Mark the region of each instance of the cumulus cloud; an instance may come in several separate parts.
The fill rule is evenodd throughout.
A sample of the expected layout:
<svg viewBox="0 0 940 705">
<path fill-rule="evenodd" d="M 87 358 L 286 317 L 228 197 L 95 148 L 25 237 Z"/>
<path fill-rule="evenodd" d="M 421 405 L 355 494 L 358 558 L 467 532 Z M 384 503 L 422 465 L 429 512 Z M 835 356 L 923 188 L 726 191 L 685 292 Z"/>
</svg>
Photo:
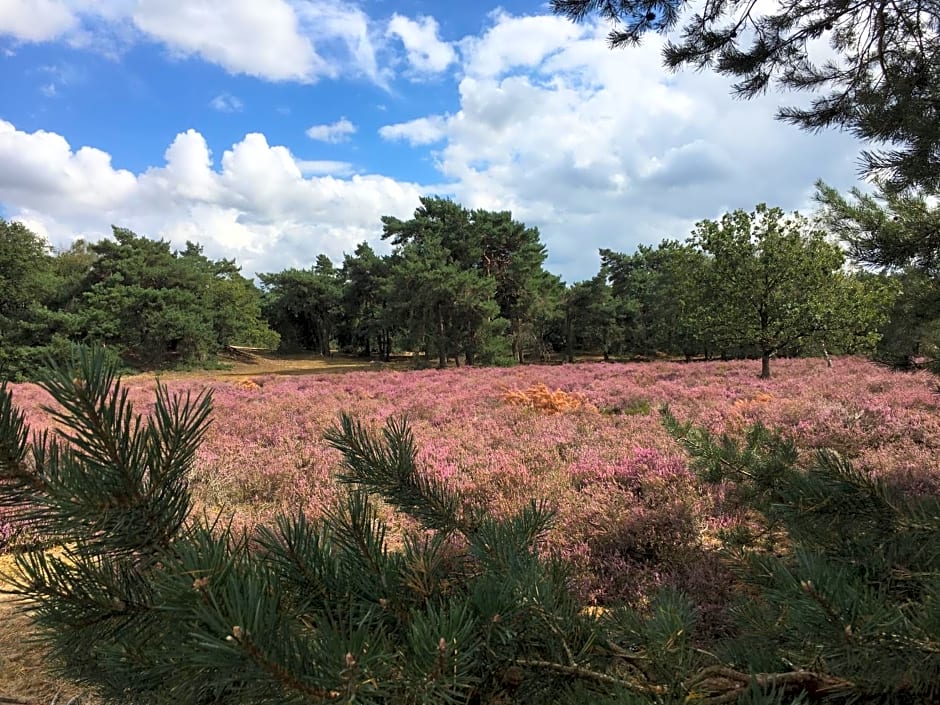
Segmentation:
<svg viewBox="0 0 940 705">
<path fill-rule="evenodd" d="M 432 108 L 378 129 L 382 139 L 413 146 L 415 162 L 433 162 L 441 183 L 426 188 L 385 176 L 356 174 L 348 163 L 297 157 L 262 134 L 249 134 L 214 160 L 200 132 L 180 133 L 167 150 L 163 164 L 136 174 L 114 167 L 107 152 L 89 147 L 75 149 L 56 133 L 20 131 L 0 121 L 0 201 L 10 214 L 29 218 L 58 239 L 88 231 L 100 234 L 113 221 L 148 234 L 205 241 L 210 252 L 238 258 L 250 272 L 308 264 L 312 252 L 337 256 L 360 240 L 377 236 L 380 215 L 410 216 L 421 192 L 448 193 L 471 208 L 511 209 L 516 217 L 540 228 L 552 268 L 570 281 L 596 273 L 599 246 L 630 252 L 639 244 L 686 237 L 696 221 L 764 201 L 788 209 L 810 209 L 814 180 L 820 177 L 840 189 L 855 185 L 857 144 L 850 136 L 832 132 L 812 135 L 772 120 L 776 106 L 789 97 L 772 95 L 746 102 L 730 99 L 728 82 L 710 72 L 667 74 L 661 64 L 662 38 L 650 37 L 637 49 L 609 51 L 603 26 L 574 25 L 554 16 L 517 17 L 501 12 L 491 15 L 488 29 L 458 42 L 455 105 L 448 113 Z M 320 50 L 322 37 L 332 34 L 349 60 L 380 82 L 386 76 L 375 61 L 375 30 L 359 10 L 345 14 L 334 2 L 290 1 L 298 32 Z M 313 125 L 308 137 L 333 143 L 356 135 L 355 125 L 345 117 L 331 124 Z M 417 27 L 436 38 L 438 29 L 428 21 Z M 400 20 L 398 38 L 416 27 Z"/>
<path fill-rule="evenodd" d="M 433 115 L 432 116 L 419 118 L 408 122 L 383 126 L 379 129 L 379 133 L 382 138 L 389 141 L 403 140 L 414 146 L 427 145 L 437 142 L 443 139 L 446 133 L 447 122 L 445 116 Z"/>
<path fill-rule="evenodd" d="M 561 51 L 573 40 L 584 34 L 585 29 L 575 25 L 563 18 L 551 15 L 541 15 L 514 17 L 500 10 L 492 14 L 493 23 L 491 28 L 480 37 L 470 36 L 460 42 L 464 71 L 471 75 L 486 76 L 497 76 L 512 68 L 535 68 L 550 54 Z"/>
<path fill-rule="evenodd" d="M 299 33 L 297 18 L 291 5 L 283 0 L 268 0 L 263 3 L 247 0 L 140 0 L 134 9 L 133 20 L 136 26 L 152 38 L 164 43 L 170 51 L 183 57 L 197 55 L 232 72 L 279 80 L 305 80 L 322 71 L 321 60 L 309 40 Z"/>
<path fill-rule="evenodd" d="M 330 143 L 337 143 L 347 141 L 357 130 L 356 126 L 346 118 L 343 117 L 334 123 L 314 125 L 306 130 L 306 134 L 310 139 Z"/>
<path fill-rule="evenodd" d="M 447 69 L 456 59 L 456 53 L 453 47 L 439 38 L 439 26 L 434 18 L 426 16 L 414 20 L 395 13 L 389 22 L 386 35 L 398 37 L 405 48 L 410 65 L 417 71 L 423 73 L 440 73 Z"/>
<path fill-rule="evenodd" d="M 62 0 L 0 0 L 0 35 L 9 35 L 26 42 L 37 42 L 53 40 L 74 29 L 78 24 L 78 19 Z"/>
<path fill-rule="evenodd" d="M 379 129 L 385 140 L 402 140 L 418 148 L 431 144 L 435 164 L 456 199 L 471 207 L 511 209 L 521 220 L 539 227 L 549 250 L 549 264 L 572 280 L 596 273 L 598 247 L 631 251 L 640 243 L 655 243 L 666 237 L 685 239 L 697 220 L 716 217 L 730 208 L 750 208 L 763 201 L 789 209 L 810 208 L 814 179 L 821 177 L 842 188 L 853 184 L 858 146 L 850 137 L 836 133 L 809 134 L 772 120 L 780 95 L 745 102 L 731 100 L 727 81 L 710 73 L 683 72 L 671 77 L 661 66 L 662 39 L 649 36 L 642 46 L 625 51 L 608 50 L 605 27 L 572 24 L 552 16 L 515 17 L 500 11 L 484 34 L 461 41 L 462 77 L 458 85 L 459 110 L 447 115 L 431 114 Z"/>
<path fill-rule="evenodd" d="M 115 223 L 154 237 L 162 237 L 181 247 L 187 239 L 203 243 L 209 256 L 235 257 L 249 275 L 258 271 L 277 271 L 290 266 L 310 266 L 315 255 L 322 252 L 337 260 L 365 239 L 379 245 L 382 215 L 409 216 L 417 205 L 422 187 L 379 175 L 338 176 L 347 168 L 343 163 L 299 160 L 286 147 L 270 144 L 264 135 L 252 132 L 223 152 L 217 165 L 202 134 L 194 130 L 178 134 L 164 154 L 164 164 L 136 173 L 113 167 L 109 154 L 90 147 L 73 148 L 62 136 L 48 132 L 25 132 L 0 119 L 0 199 L 13 219 L 22 219 L 61 248 L 78 236 L 99 240 Z"/>
<path fill-rule="evenodd" d="M 380 67 L 376 56 L 376 41 L 378 37 L 367 14 L 354 5 L 343 0 L 294 0 L 293 6 L 306 35 L 312 38 L 315 42 L 339 46 L 340 50 L 331 56 L 331 66 L 351 66 L 356 72 L 366 76 L 379 85 L 386 86 L 390 73 Z"/>
<path fill-rule="evenodd" d="M 360 73 L 383 85 L 387 78 L 378 65 L 370 20 L 360 8 L 337 0 L 133 0 L 0 0 L 0 33 L 26 43 L 63 39 L 73 46 L 114 54 L 120 47 L 144 40 L 162 45 L 173 58 L 197 58 L 220 66 L 230 73 L 247 75 L 271 81 L 315 82 L 318 78 Z"/>
</svg>

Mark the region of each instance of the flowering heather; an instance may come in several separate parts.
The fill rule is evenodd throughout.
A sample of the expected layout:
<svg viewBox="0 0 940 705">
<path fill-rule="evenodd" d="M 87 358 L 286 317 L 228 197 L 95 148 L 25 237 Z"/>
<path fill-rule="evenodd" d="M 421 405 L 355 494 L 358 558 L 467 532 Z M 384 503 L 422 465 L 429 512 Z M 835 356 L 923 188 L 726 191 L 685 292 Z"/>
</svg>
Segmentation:
<svg viewBox="0 0 940 705">
<path fill-rule="evenodd" d="M 664 430 L 655 409 L 667 403 L 678 418 L 734 434 L 756 421 L 783 430 L 805 451 L 828 446 L 853 459 L 856 464 L 914 493 L 939 493 L 940 401 L 929 373 L 898 374 L 860 359 L 840 358 L 830 370 L 819 359 L 777 360 L 772 380 L 758 380 L 753 362 L 595 364 L 447 370 L 355 372 L 343 375 L 267 376 L 234 381 L 187 379 L 168 383 L 174 393 L 213 387 L 215 420 L 199 454 L 192 481 L 197 500 L 209 510 L 233 511 L 239 525 L 250 526 L 283 510 L 320 514 L 340 492 L 333 479 L 340 457 L 321 438 L 343 410 L 368 423 L 379 425 L 389 416 L 407 415 L 418 443 L 424 471 L 458 489 L 467 502 L 505 516 L 533 498 L 545 498 L 558 505 L 558 521 L 548 545 L 572 561 L 578 586 L 588 598 L 641 600 L 646 588 L 666 581 L 719 602 L 730 586 L 713 554 L 719 530 L 743 520 L 723 503 L 724 487 L 702 487 L 689 472 L 684 454 Z M 33 385 L 17 385 L 13 394 L 36 430 L 48 422 L 39 407 L 49 399 Z M 139 411 L 151 409 L 153 383 L 132 379 L 127 385 Z M 546 411 L 546 399 L 565 401 Z"/>
</svg>

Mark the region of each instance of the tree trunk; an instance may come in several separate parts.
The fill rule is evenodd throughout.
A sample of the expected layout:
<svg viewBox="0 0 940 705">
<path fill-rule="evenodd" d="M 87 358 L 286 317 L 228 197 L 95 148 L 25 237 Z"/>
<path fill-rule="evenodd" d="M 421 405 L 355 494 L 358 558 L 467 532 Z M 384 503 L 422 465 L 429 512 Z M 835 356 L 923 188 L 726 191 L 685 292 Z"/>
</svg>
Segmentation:
<svg viewBox="0 0 940 705">
<path fill-rule="evenodd" d="M 760 379 L 771 379 L 770 363 L 770 359 L 771 351 L 763 351 L 761 358 L 761 370 Z"/>
<path fill-rule="evenodd" d="M 440 306 L 438 306 L 438 320 L 437 324 L 438 330 L 438 369 L 445 369 L 447 365 L 447 349 L 445 331 L 445 324 L 442 311 Z"/>
<path fill-rule="evenodd" d="M 566 315 L 565 324 L 565 332 L 566 344 L 567 360 L 570 364 L 574 362 L 574 356 L 571 319 L 570 314 Z"/>
</svg>

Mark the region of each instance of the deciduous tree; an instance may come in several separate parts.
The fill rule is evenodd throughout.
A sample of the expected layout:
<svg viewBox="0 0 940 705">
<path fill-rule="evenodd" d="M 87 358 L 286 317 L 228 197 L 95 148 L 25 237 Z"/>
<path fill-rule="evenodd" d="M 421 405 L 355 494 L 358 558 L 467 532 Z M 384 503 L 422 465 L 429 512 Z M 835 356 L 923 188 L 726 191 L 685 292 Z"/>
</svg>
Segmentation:
<svg viewBox="0 0 940 705">
<path fill-rule="evenodd" d="M 54 295 L 54 276 L 50 249 L 44 239 L 19 222 L 9 222 L 0 218 L 0 379 L 12 379 L 28 373 L 29 367 L 36 362 L 36 354 L 48 340 L 48 329 L 50 312 L 44 304 Z"/>
<path fill-rule="evenodd" d="M 720 221 L 699 222 L 689 242 L 710 258 L 709 299 L 716 323 L 715 336 L 722 346 L 753 346 L 761 357 L 761 377 L 770 378 L 770 358 L 775 353 L 814 342 L 824 344 L 835 337 L 852 336 L 871 342 L 883 318 L 883 308 L 854 305 L 850 292 L 854 290 L 842 270 L 844 257 L 840 248 L 828 240 L 826 233 L 798 214 L 786 215 L 782 210 L 761 204 L 751 213 L 741 210 L 726 214 Z"/>
</svg>

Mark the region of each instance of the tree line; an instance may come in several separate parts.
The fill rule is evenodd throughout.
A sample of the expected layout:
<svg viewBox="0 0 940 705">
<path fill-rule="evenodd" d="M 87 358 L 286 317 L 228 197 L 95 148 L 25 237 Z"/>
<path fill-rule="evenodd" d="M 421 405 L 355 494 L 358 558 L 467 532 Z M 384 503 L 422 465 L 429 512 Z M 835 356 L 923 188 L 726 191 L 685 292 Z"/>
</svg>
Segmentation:
<svg viewBox="0 0 940 705">
<path fill-rule="evenodd" d="M 761 374 L 768 377 L 773 356 L 870 352 L 900 364 L 933 354 L 940 327 L 935 234 L 939 215 L 922 194 L 844 194 L 819 183 L 819 210 L 813 219 L 764 205 L 699 222 L 685 241 L 667 239 L 654 246 L 641 245 L 631 254 L 601 248 L 599 271 L 589 279 L 568 284 L 544 268 L 547 252 L 538 230 L 514 219 L 511 213 L 468 209 L 449 199 L 427 196 L 409 220 L 383 216 L 383 234 L 392 251 L 382 256 L 364 241 L 337 264 L 321 253 L 310 268 L 258 274 L 258 284 L 243 275 L 233 260 L 211 260 L 195 242 L 174 251 L 169 244 L 114 227 L 113 237 L 90 244 L 81 240 L 53 254 L 42 238 L 16 222 L 0 222 L 0 378 L 26 378 L 43 357 L 60 354 L 73 342 L 105 345 L 128 367 L 143 369 L 207 363 L 226 346 L 249 346 L 332 355 L 333 350 L 387 360 L 396 352 L 413 351 L 419 364 L 490 365 L 574 357 L 584 352 L 611 357 L 761 358 Z"/>
</svg>

